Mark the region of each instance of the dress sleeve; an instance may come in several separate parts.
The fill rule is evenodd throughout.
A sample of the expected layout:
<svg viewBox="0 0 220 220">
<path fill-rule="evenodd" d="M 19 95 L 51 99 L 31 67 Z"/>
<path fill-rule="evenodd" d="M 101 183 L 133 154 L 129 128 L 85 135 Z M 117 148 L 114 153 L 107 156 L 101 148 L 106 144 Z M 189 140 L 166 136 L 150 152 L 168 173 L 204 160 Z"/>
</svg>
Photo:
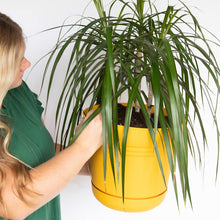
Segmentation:
<svg viewBox="0 0 220 220">
<path fill-rule="evenodd" d="M 43 105 L 42 107 L 42 103 L 43 102 L 39 101 L 37 94 L 36 94 L 33 92 L 32 91 L 36 104 L 36 106 L 38 110 L 40 115 L 42 115 L 42 114 L 44 110 Z"/>
<path fill-rule="evenodd" d="M 22 86 L 23 90 L 25 94 L 24 99 L 29 99 L 25 101 L 30 104 L 32 103 L 34 107 L 35 111 L 36 110 L 39 114 L 41 118 L 42 112 L 43 114 L 44 109 L 41 102 L 40 100 L 39 102 L 38 95 L 29 88 L 25 81 L 23 81 Z"/>
</svg>

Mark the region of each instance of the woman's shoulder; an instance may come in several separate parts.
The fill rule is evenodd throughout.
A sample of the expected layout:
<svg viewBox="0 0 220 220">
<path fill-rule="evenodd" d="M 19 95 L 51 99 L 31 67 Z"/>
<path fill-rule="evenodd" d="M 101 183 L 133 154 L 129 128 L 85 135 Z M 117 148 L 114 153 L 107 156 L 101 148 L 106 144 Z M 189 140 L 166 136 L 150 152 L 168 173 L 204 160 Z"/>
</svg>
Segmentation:
<svg viewBox="0 0 220 220">
<path fill-rule="evenodd" d="M 27 98 L 33 99 L 33 100 L 37 99 L 38 95 L 33 92 L 25 81 L 22 81 L 22 83 L 19 87 L 15 88 L 16 89 L 12 92 L 19 94 L 20 92 L 22 99 Z"/>
<path fill-rule="evenodd" d="M 28 92 L 32 92 L 31 91 L 29 87 L 24 80 L 23 82 L 22 80 L 22 84 L 19 86 L 15 88 L 10 89 L 7 93 L 7 95 L 16 94 L 23 93 L 24 91 L 30 93 Z"/>
<path fill-rule="evenodd" d="M 25 90 L 32 93 L 31 89 L 29 87 L 25 81 L 22 81 L 22 83 L 20 87 L 17 88 L 20 89 Z"/>
<path fill-rule="evenodd" d="M 16 108 L 18 105 L 19 109 L 21 107 L 25 107 L 25 105 L 28 109 L 33 108 L 41 109 L 40 110 L 41 114 L 43 110 L 42 106 L 41 108 L 42 103 L 38 100 L 38 97 L 29 87 L 25 81 L 22 81 L 22 84 L 19 86 L 8 91 L 3 101 L 3 105 L 5 108 L 4 113 L 7 109 L 9 110 L 10 108 L 12 112 L 13 109 L 18 109 Z"/>
</svg>

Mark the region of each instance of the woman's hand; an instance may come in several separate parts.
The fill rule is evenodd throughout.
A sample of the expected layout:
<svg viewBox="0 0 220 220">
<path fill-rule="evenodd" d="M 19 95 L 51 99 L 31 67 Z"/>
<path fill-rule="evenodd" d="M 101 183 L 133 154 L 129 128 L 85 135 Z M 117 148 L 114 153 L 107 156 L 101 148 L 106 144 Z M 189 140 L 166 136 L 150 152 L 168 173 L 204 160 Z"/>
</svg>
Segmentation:
<svg viewBox="0 0 220 220">
<path fill-rule="evenodd" d="M 85 128 L 81 133 L 74 143 L 81 146 L 83 148 L 87 148 L 90 152 L 91 150 L 91 155 L 95 153 L 102 144 L 102 116 L 100 112 Z M 76 131 L 81 127 L 83 123 L 87 120 L 94 111 L 95 110 L 90 110 L 92 111 L 89 111 L 85 118 L 84 118 L 76 128 Z"/>
<path fill-rule="evenodd" d="M 89 165 L 89 161 L 87 161 L 82 168 L 78 174 L 81 175 L 91 175 Z M 76 127 L 75 132 L 79 131 L 78 130 L 89 117 L 94 111 L 95 110 L 92 110 L 88 112 L 86 117 L 82 119 L 78 126 Z M 102 115 L 100 114 L 99 116 L 98 114 L 99 118 L 97 118 L 95 124 L 96 124 L 95 126 L 100 126 L 100 125 L 98 125 L 98 123 L 102 123 L 102 118 L 100 116 Z M 102 133 L 101 135 L 101 140 L 100 137 L 97 139 L 95 140 L 101 143 L 100 144 L 96 143 L 101 146 L 102 144 Z M 102 126 L 101 124 L 101 126 L 101 128 Z"/>
</svg>

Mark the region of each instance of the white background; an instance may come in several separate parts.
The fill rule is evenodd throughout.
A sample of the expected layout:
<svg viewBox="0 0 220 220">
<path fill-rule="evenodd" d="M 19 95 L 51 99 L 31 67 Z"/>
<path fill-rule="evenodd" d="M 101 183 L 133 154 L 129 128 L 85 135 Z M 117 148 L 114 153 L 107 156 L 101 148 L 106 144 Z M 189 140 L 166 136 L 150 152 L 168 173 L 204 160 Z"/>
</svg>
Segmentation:
<svg viewBox="0 0 220 220">
<path fill-rule="evenodd" d="M 220 201 L 220 172 L 218 181 L 215 184 L 215 170 L 217 153 L 216 144 L 216 139 L 213 128 L 208 116 L 205 111 L 204 121 L 208 130 L 209 144 L 209 148 L 206 152 L 205 162 L 206 166 L 199 168 L 190 163 L 190 172 L 192 196 L 194 208 L 192 210 L 188 202 L 185 207 L 182 201 L 180 204 L 180 210 L 178 210 L 171 182 L 169 184 L 168 192 L 164 202 L 153 210 L 141 213 L 124 213 L 112 210 L 99 203 L 92 195 L 89 177 L 78 176 L 61 192 L 62 220 L 81 220 L 94 219 L 99 220 L 103 219 L 107 220 L 114 219 L 141 220 L 146 219 L 150 220 L 165 219 L 171 219 L 180 220 L 191 219 L 195 220 L 209 218 L 216 220 L 220 219 L 219 207 Z M 64 0 L 60 1 L 56 0 L 31 0 L 21 0 L 17 1 L 13 0 L 0 0 L 0 11 L 8 15 L 21 25 L 27 38 L 27 42 L 26 57 L 33 65 L 54 46 L 58 33 L 54 31 L 44 33 L 40 33 L 42 30 L 62 24 L 67 17 L 71 16 L 72 21 L 77 21 L 84 12 L 85 16 L 92 15 L 97 16 L 92 3 L 89 6 L 85 12 L 84 9 L 90 0 Z M 184 0 L 196 15 L 201 24 L 220 38 L 219 11 L 219 0 L 194 0 L 188 1 Z M 24 78 L 34 92 L 39 93 L 42 76 L 45 65 L 45 61 L 41 61 L 32 71 L 28 70 Z M 57 99 L 55 92 L 53 98 L 49 104 L 48 111 L 45 117 L 46 126 L 54 137 L 54 104 Z M 220 48 L 215 48 L 216 59 L 220 61 Z M 45 97 L 41 94 L 40 99 L 45 105 Z M 158 0 L 163 7 L 167 1 Z M 59 80 L 55 86 L 58 91 L 60 85 Z M 59 72 L 62 76 L 62 67 Z M 218 123 L 220 117 L 218 113 Z"/>
</svg>

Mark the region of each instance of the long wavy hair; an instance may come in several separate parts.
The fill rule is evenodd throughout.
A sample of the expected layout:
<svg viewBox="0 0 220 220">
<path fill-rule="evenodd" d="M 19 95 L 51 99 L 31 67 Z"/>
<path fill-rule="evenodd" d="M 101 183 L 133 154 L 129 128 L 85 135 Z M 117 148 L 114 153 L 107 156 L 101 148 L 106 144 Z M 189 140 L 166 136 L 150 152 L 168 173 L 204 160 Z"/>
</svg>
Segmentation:
<svg viewBox="0 0 220 220">
<path fill-rule="evenodd" d="M 22 30 L 18 24 L 4 14 L 0 13 L 0 108 L 4 108 L 3 104 L 3 100 L 5 96 L 10 88 L 15 78 L 16 74 L 19 70 L 23 54 L 22 53 L 22 49 L 25 43 Z M 29 205 L 30 205 L 26 198 L 25 193 L 29 195 L 33 192 L 26 188 L 27 181 L 31 182 L 31 177 L 29 171 L 28 166 L 21 161 L 17 158 L 10 154 L 8 147 L 12 131 L 7 121 L 7 116 L 0 114 L 0 207 L 3 211 L 4 215 L 4 219 L 6 219 L 7 213 L 6 207 L 2 193 L 3 188 L 4 188 L 7 175 L 6 170 L 10 169 L 13 175 L 14 181 L 13 190 L 16 196 L 20 198 L 24 202 Z"/>
</svg>

